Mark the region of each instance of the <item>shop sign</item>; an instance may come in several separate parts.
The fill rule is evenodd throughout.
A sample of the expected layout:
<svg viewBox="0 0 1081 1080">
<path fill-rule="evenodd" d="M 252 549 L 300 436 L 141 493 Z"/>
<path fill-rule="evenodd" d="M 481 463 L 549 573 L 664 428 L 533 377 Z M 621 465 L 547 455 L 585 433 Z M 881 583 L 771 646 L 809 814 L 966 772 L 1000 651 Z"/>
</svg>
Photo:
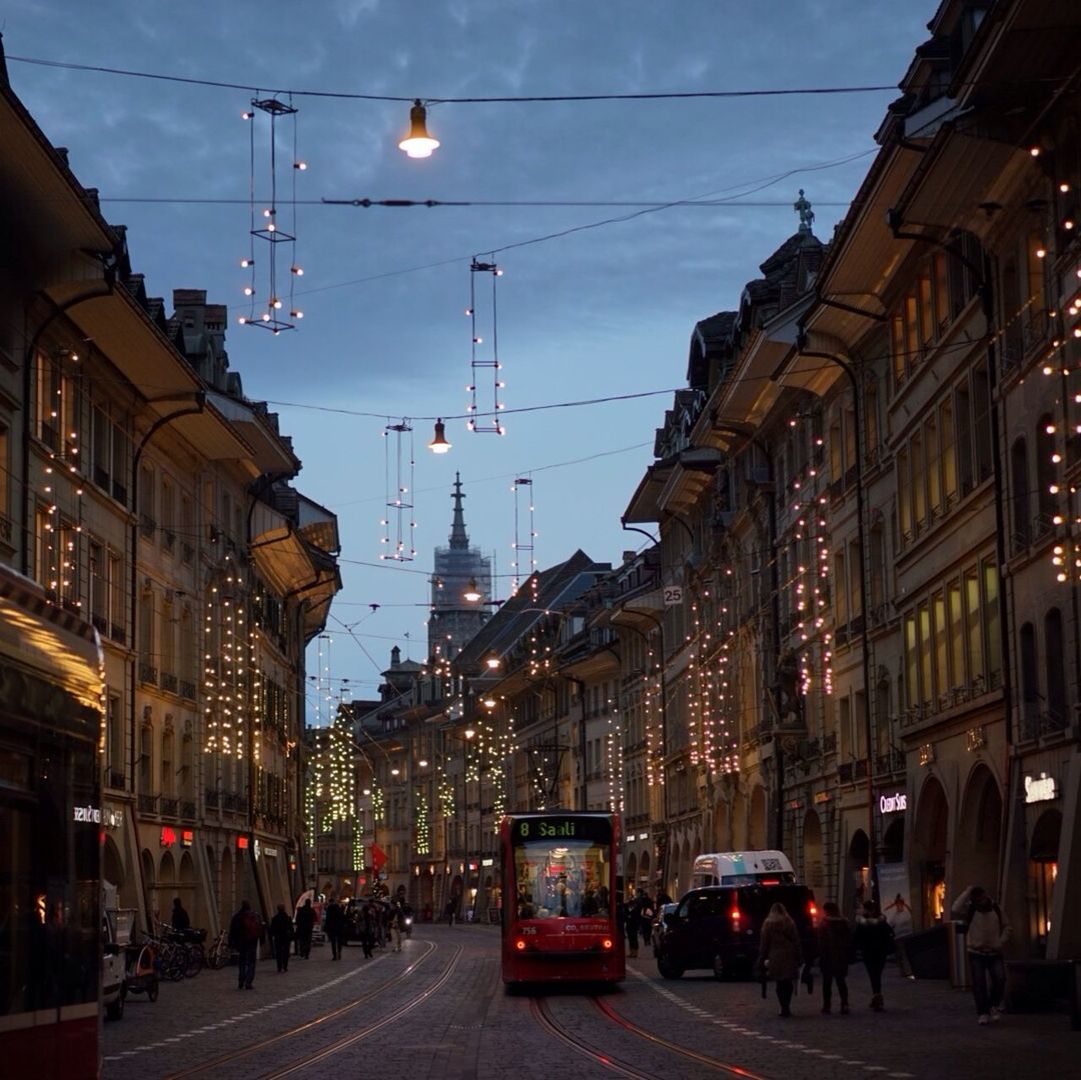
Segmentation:
<svg viewBox="0 0 1081 1080">
<path fill-rule="evenodd" d="M 248 837 L 241 835 L 237 837 L 237 850 L 244 850 L 248 849 L 249 845 Z"/>
<path fill-rule="evenodd" d="M 186 848 L 192 847 L 193 843 L 193 830 L 185 829 L 181 831 L 181 845 Z"/>
<path fill-rule="evenodd" d="M 890 794 L 880 794 L 879 801 L 879 812 L 883 815 L 907 811 L 907 795 L 903 791 Z"/>
<path fill-rule="evenodd" d="M 262 849 L 262 854 L 266 857 L 277 858 L 279 853 L 277 847 L 264 846 Z"/>
<path fill-rule="evenodd" d="M 648 840 L 649 836 L 648 832 L 642 832 L 638 834 L 638 841 Z"/>
<path fill-rule="evenodd" d="M 786 808 L 790 810 L 799 810 L 803 808 L 803 802 L 797 799 L 787 801 Z"/>
<path fill-rule="evenodd" d="M 1040 777 L 1025 776 L 1024 781 L 1026 805 L 1046 801 L 1054 800 L 1058 795 L 1054 778 L 1041 771 Z"/>
<path fill-rule="evenodd" d="M 481 862 L 482 867 L 490 867 L 494 865 L 494 858 L 484 858 Z"/>
<path fill-rule="evenodd" d="M 676 585 L 668 586 L 663 589 L 663 598 L 666 606 L 673 606 L 682 604 L 683 600 L 683 593 L 682 586 Z"/>
<path fill-rule="evenodd" d="M 77 806 L 73 807 L 73 821 L 79 823 L 90 823 L 101 824 L 102 817 L 100 808 L 87 805 L 88 806 Z"/>
<path fill-rule="evenodd" d="M 169 847 L 176 843 L 177 838 L 175 829 L 169 826 L 162 826 L 160 833 L 160 846 L 165 847 Z"/>
<path fill-rule="evenodd" d="M 813 794 L 813 803 L 816 805 L 820 805 L 829 802 L 832 798 L 832 794 L 827 791 L 820 791 Z"/>
<path fill-rule="evenodd" d="M 124 823 L 124 812 L 121 810 L 107 807 L 102 810 L 101 819 L 106 828 L 122 828 Z"/>
</svg>

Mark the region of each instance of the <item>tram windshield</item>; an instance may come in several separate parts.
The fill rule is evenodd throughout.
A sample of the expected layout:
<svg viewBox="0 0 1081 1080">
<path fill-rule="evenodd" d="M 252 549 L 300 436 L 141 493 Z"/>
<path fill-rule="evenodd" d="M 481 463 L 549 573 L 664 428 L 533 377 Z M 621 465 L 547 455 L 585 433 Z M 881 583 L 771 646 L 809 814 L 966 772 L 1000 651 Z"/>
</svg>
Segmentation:
<svg viewBox="0 0 1081 1080">
<path fill-rule="evenodd" d="M 516 893 L 516 914 L 519 919 L 575 918 L 593 916 L 608 917 L 610 905 L 609 887 L 611 848 L 611 829 L 606 821 L 565 821 L 536 821 L 517 823 L 512 836 L 514 855 Z M 527 835 L 520 831 L 528 825 Z"/>
</svg>

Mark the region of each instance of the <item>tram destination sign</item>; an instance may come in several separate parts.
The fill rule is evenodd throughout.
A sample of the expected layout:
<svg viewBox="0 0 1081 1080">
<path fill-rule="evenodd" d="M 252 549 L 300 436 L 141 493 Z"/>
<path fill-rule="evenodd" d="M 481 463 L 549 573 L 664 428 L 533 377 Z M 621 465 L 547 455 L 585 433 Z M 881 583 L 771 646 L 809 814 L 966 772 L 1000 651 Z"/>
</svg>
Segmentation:
<svg viewBox="0 0 1081 1080">
<path fill-rule="evenodd" d="M 612 836 L 611 821 L 604 816 L 592 817 L 566 815 L 551 816 L 513 819 L 512 836 L 514 842 L 521 843 L 536 841 L 584 840 L 610 843 Z"/>
</svg>

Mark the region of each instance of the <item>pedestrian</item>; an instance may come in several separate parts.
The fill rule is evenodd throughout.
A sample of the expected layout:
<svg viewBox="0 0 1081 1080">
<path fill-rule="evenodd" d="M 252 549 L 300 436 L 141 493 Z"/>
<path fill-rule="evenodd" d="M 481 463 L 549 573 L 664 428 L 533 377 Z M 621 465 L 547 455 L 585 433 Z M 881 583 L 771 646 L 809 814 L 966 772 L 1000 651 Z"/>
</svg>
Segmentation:
<svg viewBox="0 0 1081 1080">
<path fill-rule="evenodd" d="M 315 912 L 309 897 L 296 914 L 296 933 L 299 956 L 305 959 L 310 958 L 310 953 L 315 920 Z"/>
<path fill-rule="evenodd" d="M 341 960 L 342 937 L 344 933 L 344 911 L 337 899 L 332 898 L 327 906 L 325 914 L 325 932 L 332 949 L 332 960 Z"/>
<path fill-rule="evenodd" d="M 447 920 L 449 926 L 453 926 L 456 918 L 458 906 L 456 896 L 451 896 L 448 900 L 445 906 L 444 915 Z"/>
<path fill-rule="evenodd" d="M 286 911 L 285 904 L 279 904 L 277 912 L 270 921 L 270 936 L 277 965 L 277 972 L 282 973 L 287 971 L 290 951 L 290 944 L 294 936 L 293 923 Z"/>
<path fill-rule="evenodd" d="M 954 918 L 963 922 L 975 1001 L 979 1024 L 986 1025 L 1001 1018 L 1005 983 L 1004 947 L 1012 935 L 1012 928 L 1002 909 L 981 885 L 972 885 L 959 896 L 951 908 Z"/>
<path fill-rule="evenodd" d="M 361 943 L 364 957 L 371 958 L 373 954 L 373 947 L 375 935 L 373 921 L 375 916 L 371 902 L 362 904 L 360 911 L 358 923 Z"/>
<path fill-rule="evenodd" d="M 791 1017 L 790 1006 L 802 962 L 802 952 L 797 927 L 782 903 L 775 901 L 762 925 L 758 960 L 758 964 L 765 978 L 776 983 L 775 991 L 780 1007 L 780 1017 Z"/>
<path fill-rule="evenodd" d="M 849 1014 L 847 974 L 852 941 L 851 928 L 847 919 L 843 917 L 837 904 L 833 902 L 828 902 L 823 905 L 824 916 L 818 928 L 819 962 L 822 975 L 822 994 L 823 998 L 822 1013 L 827 1014 L 831 1013 L 832 984 L 836 982 L 840 1000 L 840 1014 Z"/>
<path fill-rule="evenodd" d="M 855 943 L 861 955 L 870 981 L 872 992 L 870 1008 L 875 1011 L 883 1011 L 882 974 L 887 958 L 894 948 L 894 933 L 887 920 L 873 900 L 868 900 L 863 903 L 862 913 L 856 918 Z"/>
<path fill-rule="evenodd" d="M 264 931 L 262 918 L 252 909 L 249 900 L 243 899 L 239 910 L 233 916 L 230 924 L 228 940 L 230 947 L 238 952 L 238 989 L 253 989 L 253 983 L 259 946 Z"/>
<path fill-rule="evenodd" d="M 188 930 L 191 926 L 190 918 L 183 906 L 180 898 L 176 897 L 173 902 L 173 906 L 171 916 L 171 922 L 174 930 L 181 932 Z"/>
<path fill-rule="evenodd" d="M 627 954 L 629 958 L 636 958 L 638 954 L 638 940 L 640 904 L 637 895 L 632 895 L 630 899 L 624 903 L 624 926 L 627 942 Z"/>
<path fill-rule="evenodd" d="M 402 950 L 402 933 L 404 926 L 404 912 L 400 903 L 395 903 L 390 912 L 389 921 L 390 938 L 392 943 L 392 951 L 399 954 Z"/>
</svg>

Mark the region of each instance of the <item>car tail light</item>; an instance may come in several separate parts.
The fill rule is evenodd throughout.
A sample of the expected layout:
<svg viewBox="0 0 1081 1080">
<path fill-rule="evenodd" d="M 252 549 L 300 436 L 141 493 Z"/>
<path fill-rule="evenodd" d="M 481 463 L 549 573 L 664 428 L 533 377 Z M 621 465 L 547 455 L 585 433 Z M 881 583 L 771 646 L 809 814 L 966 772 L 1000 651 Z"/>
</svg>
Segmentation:
<svg viewBox="0 0 1081 1080">
<path fill-rule="evenodd" d="M 605 950 L 609 950 L 613 948 L 613 941 L 610 939 L 603 939 L 602 946 Z"/>
<path fill-rule="evenodd" d="M 816 905 L 812 900 L 808 904 L 808 914 L 812 923 L 816 922 L 818 914 L 818 910 Z"/>
<path fill-rule="evenodd" d="M 517 939 L 515 944 L 518 951 L 524 951 L 526 948 L 526 943 L 524 939 Z"/>
<path fill-rule="evenodd" d="M 741 917 L 741 913 L 739 907 L 734 905 L 730 912 L 730 917 L 733 924 L 738 927 Z"/>
</svg>

